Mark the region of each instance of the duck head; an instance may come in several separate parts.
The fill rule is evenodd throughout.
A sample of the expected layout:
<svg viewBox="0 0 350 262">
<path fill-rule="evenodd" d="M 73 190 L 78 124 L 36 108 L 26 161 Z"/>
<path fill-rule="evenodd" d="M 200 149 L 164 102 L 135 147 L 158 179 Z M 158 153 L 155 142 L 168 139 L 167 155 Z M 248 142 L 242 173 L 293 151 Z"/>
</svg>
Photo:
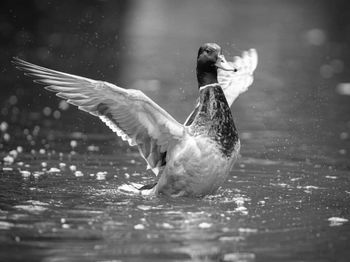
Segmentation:
<svg viewBox="0 0 350 262">
<path fill-rule="evenodd" d="M 221 47 L 215 43 L 206 43 L 199 48 L 197 59 L 197 67 L 196 69 L 197 73 L 197 77 L 199 88 L 209 84 L 218 83 L 217 72 L 218 68 L 228 71 L 237 71 L 237 69 L 233 68 L 226 61 L 224 57 L 221 53 Z"/>
</svg>

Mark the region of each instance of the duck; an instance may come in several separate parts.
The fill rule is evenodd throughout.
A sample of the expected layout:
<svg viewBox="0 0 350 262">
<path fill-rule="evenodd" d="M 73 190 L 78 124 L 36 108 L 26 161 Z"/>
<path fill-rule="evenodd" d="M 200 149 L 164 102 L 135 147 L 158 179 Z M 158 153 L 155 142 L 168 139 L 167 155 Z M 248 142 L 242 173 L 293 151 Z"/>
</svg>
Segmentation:
<svg viewBox="0 0 350 262">
<path fill-rule="evenodd" d="M 252 48 L 246 51 L 242 52 L 241 56 L 237 56 L 233 57 L 233 61 L 227 61 L 224 55 L 222 54 L 220 45 L 214 44 L 208 43 L 204 45 L 213 45 L 217 49 L 224 64 L 228 65 L 230 67 L 236 70 L 226 70 L 222 68 L 218 67 L 217 78 L 218 76 L 218 81 L 225 95 L 226 100 L 230 107 L 231 107 L 236 99 L 243 93 L 247 91 L 249 86 L 252 85 L 254 78 L 253 73 L 257 67 L 258 61 L 258 55 L 256 49 Z M 196 105 L 192 112 L 190 113 L 185 122 L 185 125 L 187 125 L 195 115 L 198 109 L 199 105 L 199 99 L 197 99 Z M 198 79 L 198 73 L 197 76 Z"/>
<path fill-rule="evenodd" d="M 252 82 L 251 78 L 256 66 L 257 56 L 253 49 L 234 62 L 227 62 L 221 51 L 221 47 L 215 43 L 205 43 L 198 49 L 196 71 L 199 94 L 198 102 L 184 124 L 180 124 L 167 112 L 141 91 L 134 89 L 126 89 L 105 81 L 91 79 L 50 69 L 33 64 L 16 57 L 12 61 L 18 69 L 24 71 L 26 75 L 33 77 L 35 83 L 44 85 L 46 90 L 52 91 L 59 97 L 87 112 L 97 117 L 130 146 L 137 146 L 148 167 L 156 174 L 158 180 L 154 183 L 135 188 L 135 193 L 142 195 L 164 195 L 174 197 L 200 197 L 214 193 L 225 181 L 239 155 L 240 147 L 240 142 L 237 130 L 232 115 L 230 107 L 233 102 Z"/>
</svg>

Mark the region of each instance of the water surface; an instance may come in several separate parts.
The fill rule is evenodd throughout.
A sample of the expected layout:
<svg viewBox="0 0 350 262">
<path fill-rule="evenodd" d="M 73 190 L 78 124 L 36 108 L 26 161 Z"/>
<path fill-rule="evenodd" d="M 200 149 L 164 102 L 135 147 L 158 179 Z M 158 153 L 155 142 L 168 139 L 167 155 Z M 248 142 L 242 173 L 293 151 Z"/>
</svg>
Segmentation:
<svg viewBox="0 0 350 262">
<path fill-rule="evenodd" d="M 19 153 L 12 164 L 2 164 L 0 191 L 1 195 L 0 208 L 1 251 L 0 260 L 5 261 L 302 261 L 345 261 L 349 255 L 350 226 L 348 222 L 350 194 L 349 171 L 337 169 L 332 165 L 322 165 L 290 160 L 268 160 L 247 155 L 240 158 L 225 185 L 214 195 L 196 199 L 186 198 L 148 197 L 126 194 L 118 190 L 119 186 L 130 182 L 145 183 L 152 181 L 153 176 L 145 171 L 145 166 L 137 151 L 129 150 L 122 146 L 111 154 L 97 151 L 103 149 L 103 140 L 91 147 L 89 139 L 84 141 L 76 140 L 82 152 L 70 150 L 72 143 L 69 139 L 57 148 L 69 150 L 61 152 L 51 149 L 40 149 L 36 151 Z"/>
</svg>

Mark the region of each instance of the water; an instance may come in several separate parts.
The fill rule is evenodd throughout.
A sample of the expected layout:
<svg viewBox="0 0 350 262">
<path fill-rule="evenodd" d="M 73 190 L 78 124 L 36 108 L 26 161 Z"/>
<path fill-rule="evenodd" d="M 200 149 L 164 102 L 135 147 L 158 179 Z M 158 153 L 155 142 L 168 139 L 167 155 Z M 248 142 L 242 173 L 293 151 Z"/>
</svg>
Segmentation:
<svg viewBox="0 0 350 262">
<path fill-rule="evenodd" d="M 268 160 L 246 155 L 239 160 L 225 185 L 214 195 L 198 199 L 155 197 L 144 197 L 126 194 L 116 189 L 121 185 L 132 182 L 150 182 L 153 178 L 151 174 L 146 172 L 143 161 L 136 151 L 120 147 L 112 153 L 89 152 L 83 148 L 103 150 L 105 143 L 93 141 L 96 147 L 91 147 L 91 140 L 72 142 L 68 139 L 50 149 L 27 152 L 27 146 L 23 148 L 24 152 L 18 154 L 13 164 L 3 164 L 1 174 L 0 228 L 1 236 L 0 261 L 283 261 L 346 261 L 349 256 L 350 231 L 349 214 L 350 188 L 347 170 L 337 170 L 331 165 L 322 165 L 290 160 Z M 76 151 L 72 151 L 71 145 L 77 144 Z"/>
</svg>

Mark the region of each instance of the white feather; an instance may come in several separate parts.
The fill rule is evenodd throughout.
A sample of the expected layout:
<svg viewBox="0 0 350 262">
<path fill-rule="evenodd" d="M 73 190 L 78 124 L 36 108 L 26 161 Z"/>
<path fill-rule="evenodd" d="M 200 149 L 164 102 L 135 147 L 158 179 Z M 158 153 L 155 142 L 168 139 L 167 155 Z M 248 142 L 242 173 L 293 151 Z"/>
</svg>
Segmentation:
<svg viewBox="0 0 350 262">
<path fill-rule="evenodd" d="M 240 94 L 248 90 L 248 88 L 253 82 L 253 74 L 257 66 L 258 61 L 258 57 L 257 53 L 255 49 L 251 49 L 242 53 L 241 57 L 235 56 L 232 62 L 228 62 L 230 65 L 238 70 L 237 72 L 229 71 L 218 69 L 218 80 L 224 92 L 227 101 L 230 107 Z"/>
<path fill-rule="evenodd" d="M 78 108 L 99 117 L 108 127 L 131 146 L 138 145 L 141 154 L 145 159 L 148 164 L 155 173 L 159 173 L 159 166 L 162 164 L 164 155 L 172 141 L 181 139 L 185 133 L 184 126 L 179 123 L 164 110 L 142 92 L 138 90 L 128 89 L 124 89 L 107 82 L 94 80 L 45 68 L 32 64 L 20 59 L 15 58 L 13 62 L 16 66 L 27 74 L 35 78 L 35 82 L 46 85 L 46 89 L 54 92 L 60 97 L 66 99 L 68 103 L 78 106 Z"/>
</svg>

